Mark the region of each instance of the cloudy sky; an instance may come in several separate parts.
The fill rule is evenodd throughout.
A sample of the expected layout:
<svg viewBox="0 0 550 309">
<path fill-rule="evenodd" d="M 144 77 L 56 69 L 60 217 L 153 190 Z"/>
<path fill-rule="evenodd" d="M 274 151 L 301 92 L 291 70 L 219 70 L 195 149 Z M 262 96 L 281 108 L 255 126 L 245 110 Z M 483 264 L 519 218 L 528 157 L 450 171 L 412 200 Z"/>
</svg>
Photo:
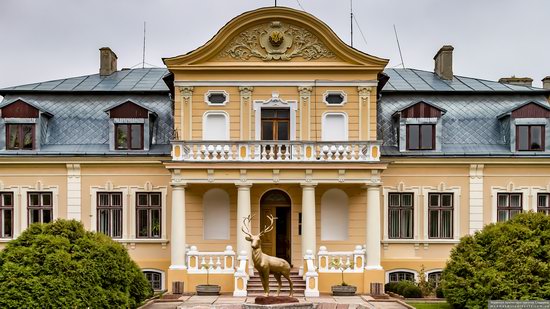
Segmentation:
<svg viewBox="0 0 550 309">
<path fill-rule="evenodd" d="M 97 73 L 99 64 L 99 47 L 110 46 L 119 56 L 119 68 L 136 66 L 142 61 L 143 22 L 147 21 L 147 41 L 146 62 L 156 66 L 162 66 L 161 58 L 185 53 L 205 43 L 229 20 L 240 13 L 260 7 L 273 5 L 273 0 L 98 0 L 92 1 L 58 0 L 0 0 L 0 87 L 4 87 L 47 80 Z M 550 75 L 550 27 L 548 23 L 550 11 L 550 1 L 546 0 L 367 0 L 354 0 L 355 15 L 365 37 L 364 41 L 357 26 L 355 28 L 354 44 L 356 48 L 377 56 L 390 59 L 389 67 L 399 66 L 400 61 L 392 25 L 397 27 L 406 67 L 428 70 L 433 70 L 433 56 L 442 44 L 451 44 L 455 47 L 454 58 L 454 74 L 494 80 L 504 76 L 528 76 L 534 79 L 534 86 L 540 86 L 542 77 Z M 328 24 L 344 41 L 349 43 L 349 0 L 279 0 L 278 5 L 307 10 Z"/>
</svg>

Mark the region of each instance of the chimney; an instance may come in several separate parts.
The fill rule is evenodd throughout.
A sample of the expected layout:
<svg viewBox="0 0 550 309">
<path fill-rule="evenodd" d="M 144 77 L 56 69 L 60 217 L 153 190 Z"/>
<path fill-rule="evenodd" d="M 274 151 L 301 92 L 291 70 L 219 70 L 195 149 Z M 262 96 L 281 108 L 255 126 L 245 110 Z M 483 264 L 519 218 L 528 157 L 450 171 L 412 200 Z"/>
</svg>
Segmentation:
<svg viewBox="0 0 550 309">
<path fill-rule="evenodd" d="M 108 47 L 104 47 L 99 49 L 100 51 L 100 68 L 99 72 L 100 76 L 107 76 L 117 71 L 117 57 L 115 53 Z"/>
<path fill-rule="evenodd" d="M 514 85 L 531 87 L 532 85 L 533 79 L 528 77 L 518 77 L 512 76 L 510 77 L 500 78 L 498 82 L 501 83 L 509 84 Z"/>
<path fill-rule="evenodd" d="M 453 78 L 452 59 L 454 47 L 450 45 L 443 45 L 434 57 L 435 63 L 435 67 L 434 71 L 441 79 L 448 80 L 452 80 Z"/>
<path fill-rule="evenodd" d="M 546 76 L 546 77 L 542 79 L 543 87 L 545 89 L 549 89 L 550 91 L 550 76 Z"/>
</svg>

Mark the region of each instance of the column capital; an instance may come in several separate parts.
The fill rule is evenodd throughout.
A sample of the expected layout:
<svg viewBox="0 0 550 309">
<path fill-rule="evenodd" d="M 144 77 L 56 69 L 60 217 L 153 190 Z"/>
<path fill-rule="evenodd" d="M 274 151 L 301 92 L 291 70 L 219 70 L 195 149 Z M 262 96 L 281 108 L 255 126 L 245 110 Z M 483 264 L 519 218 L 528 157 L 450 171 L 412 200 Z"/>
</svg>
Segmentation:
<svg viewBox="0 0 550 309">
<path fill-rule="evenodd" d="M 187 185 L 187 183 L 182 180 L 177 179 L 170 181 L 170 186 L 171 186 L 173 190 L 182 189 L 184 189 Z"/>
<path fill-rule="evenodd" d="M 246 189 L 244 188 L 249 189 L 251 186 L 252 188 L 252 183 L 248 182 L 235 182 L 236 187 L 239 189 Z"/>
<path fill-rule="evenodd" d="M 363 189 L 378 189 L 382 186 L 382 182 L 377 182 L 375 183 L 367 183 L 362 186 Z"/>
<path fill-rule="evenodd" d="M 183 96 L 191 96 L 193 92 L 194 88 L 193 86 L 183 86 L 178 90 L 180 90 L 180 94 Z"/>
<path fill-rule="evenodd" d="M 302 188 L 314 188 L 316 187 L 318 183 L 316 182 L 301 182 L 300 184 Z"/>
</svg>

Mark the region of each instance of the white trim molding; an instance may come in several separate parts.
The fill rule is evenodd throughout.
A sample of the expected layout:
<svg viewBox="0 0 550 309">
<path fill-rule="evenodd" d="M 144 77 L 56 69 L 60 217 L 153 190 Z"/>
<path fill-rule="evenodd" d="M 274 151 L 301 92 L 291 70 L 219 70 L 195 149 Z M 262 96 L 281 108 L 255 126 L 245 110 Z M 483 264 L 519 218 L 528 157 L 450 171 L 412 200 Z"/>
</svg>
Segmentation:
<svg viewBox="0 0 550 309">
<path fill-rule="evenodd" d="M 399 272 L 409 272 L 414 274 L 414 278 L 415 282 L 418 282 L 419 273 L 416 270 L 403 268 L 398 268 L 400 269 L 395 269 L 387 270 L 385 273 L 385 283 L 389 283 L 390 282 L 389 279 L 390 273 Z"/>
<path fill-rule="evenodd" d="M 340 90 L 328 90 L 324 92 L 323 97 L 323 102 L 328 106 L 342 106 L 347 103 L 347 95 L 344 91 Z M 343 100 L 342 101 L 341 103 L 330 103 L 326 100 L 328 95 L 335 95 L 333 94 L 340 95 L 341 95 Z"/>
<path fill-rule="evenodd" d="M 537 212 L 538 210 L 538 194 L 542 193 L 543 194 L 550 194 L 550 183 L 548 183 L 545 187 L 539 186 L 537 186 L 531 187 L 531 197 L 530 210 Z"/>
<path fill-rule="evenodd" d="M 471 164 L 469 171 L 469 233 L 472 234 L 479 230 L 483 229 L 484 223 L 484 206 L 483 208 L 484 200 L 484 179 L 483 175 L 484 169 L 484 164 Z"/>
<path fill-rule="evenodd" d="M 453 239 L 458 241 L 460 237 L 460 207 L 461 191 L 461 187 L 457 186 L 448 187 L 443 181 L 437 187 L 429 186 L 422 186 L 423 206 L 423 222 L 424 220 L 423 229 L 423 239 L 428 240 L 437 240 L 429 238 L 429 202 L 428 198 L 430 193 L 453 193 Z"/>
<path fill-rule="evenodd" d="M 228 113 L 224 111 L 217 110 L 213 111 L 207 111 L 203 114 L 202 123 L 202 140 L 211 140 L 205 138 L 205 132 L 206 132 L 208 128 L 207 127 L 206 120 L 208 116 L 213 115 L 223 115 L 225 118 L 225 124 L 226 128 L 225 133 L 225 138 L 220 140 L 230 140 L 230 117 Z M 217 139 L 215 140 L 219 140 L 221 139 Z M 212 129 L 211 127 L 210 130 Z"/>
<path fill-rule="evenodd" d="M 509 182 L 505 187 L 499 186 L 491 186 L 491 222 L 496 224 L 497 220 L 497 206 L 498 198 L 497 200 L 498 193 L 522 193 L 522 208 L 523 212 L 529 211 L 529 199 L 531 195 L 531 187 L 527 186 L 521 186 L 519 187 L 515 186 L 513 182 Z"/>
<path fill-rule="evenodd" d="M 157 291 L 163 291 L 166 290 L 166 281 L 165 283 L 166 277 L 165 272 L 159 269 L 151 268 L 145 268 L 141 269 L 142 274 L 143 273 L 147 271 L 148 272 L 155 272 L 160 274 L 161 276 L 161 289 Z M 154 290 L 156 291 L 158 290 Z"/>
<path fill-rule="evenodd" d="M 27 201 L 29 192 L 52 192 L 52 219 L 55 220 L 59 218 L 59 202 L 59 186 L 56 185 L 46 186 L 40 180 L 37 181 L 35 186 L 20 186 L 20 205 L 21 210 L 19 218 L 20 222 L 21 231 L 25 230 L 28 226 L 28 212 L 27 207 L 28 203 Z"/>
<path fill-rule="evenodd" d="M 13 208 L 13 230 L 11 238 L 0 238 L 0 242 L 5 242 L 9 241 L 18 237 L 22 231 L 21 225 L 22 221 L 20 219 L 24 213 L 26 218 L 26 212 L 21 214 L 22 210 L 20 188 L 19 186 L 5 186 L 3 182 L 0 179 L 0 192 L 8 193 L 12 193 L 13 197 L 13 202 L 12 200 Z"/>
<path fill-rule="evenodd" d="M 422 190 L 420 186 L 413 186 L 407 187 L 404 182 L 400 182 L 396 187 L 386 186 L 382 187 L 382 194 L 384 206 L 383 209 L 383 218 L 384 222 L 382 238 L 384 242 L 390 242 L 394 240 L 401 242 L 410 243 L 418 242 L 420 239 L 419 235 L 420 233 L 419 222 L 419 218 L 421 214 L 420 209 L 420 197 Z M 388 201 L 389 193 L 413 193 L 413 239 L 390 239 L 388 233 L 388 229 L 389 203 Z"/>
<path fill-rule="evenodd" d="M 225 106 L 229 101 L 229 93 L 224 90 L 208 90 L 204 95 L 204 102 L 210 106 Z M 210 102 L 209 97 L 213 94 L 222 94 L 225 96 L 225 100 L 221 103 L 214 103 Z"/>
<path fill-rule="evenodd" d="M 134 239 L 137 242 L 141 242 L 138 240 L 144 240 L 146 239 L 136 237 L 136 194 L 140 192 L 161 192 L 161 235 L 160 240 L 167 240 L 167 193 L 168 189 L 167 186 L 154 186 L 148 181 L 142 186 L 129 186 L 129 217 L 130 221 L 129 228 L 130 243 L 134 243 Z M 156 240 L 156 238 L 147 239 L 145 240 Z M 163 247 L 166 245 L 163 243 Z"/>
<path fill-rule="evenodd" d="M 90 186 L 90 230 L 95 232 L 97 229 L 97 203 L 98 205 L 97 197 L 98 193 L 102 192 L 109 193 L 122 193 L 122 218 L 123 222 L 122 229 L 122 239 L 127 239 L 129 235 L 129 208 L 128 204 L 129 196 L 129 190 L 128 186 L 114 186 L 111 181 L 107 181 L 104 186 Z"/>
<path fill-rule="evenodd" d="M 229 80 L 210 80 L 206 81 L 188 80 L 179 80 L 174 82 L 174 85 L 178 87 L 187 86 L 212 86 L 216 87 L 225 86 L 229 87 L 240 86 L 308 86 L 331 87 L 359 86 L 366 87 L 375 87 L 379 84 L 377 80 L 366 80 L 334 81 L 312 80 L 300 80 L 302 81 L 282 80 L 256 81 L 236 80 L 231 81 Z"/>
<path fill-rule="evenodd" d="M 67 172 L 67 219 L 82 220 L 81 197 L 81 173 L 80 164 L 66 164 Z"/>
<path fill-rule="evenodd" d="M 255 113 L 255 140 L 261 140 L 261 108 L 289 108 L 290 112 L 290 140 L 296 140 L 296 113 L 298 106 L 298 102 L 295 100 L 290 100 L 286 101 L 281 99 L 278 92 L 273 92 L 271 98 L 265 101 L 261 100 L 253 100 L 253 109 Z"/>
</svg>

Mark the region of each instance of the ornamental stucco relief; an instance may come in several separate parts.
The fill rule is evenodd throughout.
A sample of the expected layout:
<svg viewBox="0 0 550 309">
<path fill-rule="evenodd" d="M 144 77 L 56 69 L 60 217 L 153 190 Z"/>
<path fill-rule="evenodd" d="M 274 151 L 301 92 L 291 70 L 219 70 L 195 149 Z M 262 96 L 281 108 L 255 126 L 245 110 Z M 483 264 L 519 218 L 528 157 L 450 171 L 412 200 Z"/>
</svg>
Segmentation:
<svg viewBox="0 0 550 309">
<path fill-rule="evenodd" d="M 248 60 L 251 58 L 257 58 L 266 61 L 279 60 L 288 61 L 293 58 L 300 57 L 306 60 L 315 60 L 323 57 L 330 58 L 335 57 L 334 53 L 327 48 L 318 38 L 306 29 L 293 25 L 287 24 L 277 21 L 260 25 L 245 31 L 233 38 L 231 42 L 219 55 L 220 58 L 232 58 L 240 60 Z"/>
</svg>

